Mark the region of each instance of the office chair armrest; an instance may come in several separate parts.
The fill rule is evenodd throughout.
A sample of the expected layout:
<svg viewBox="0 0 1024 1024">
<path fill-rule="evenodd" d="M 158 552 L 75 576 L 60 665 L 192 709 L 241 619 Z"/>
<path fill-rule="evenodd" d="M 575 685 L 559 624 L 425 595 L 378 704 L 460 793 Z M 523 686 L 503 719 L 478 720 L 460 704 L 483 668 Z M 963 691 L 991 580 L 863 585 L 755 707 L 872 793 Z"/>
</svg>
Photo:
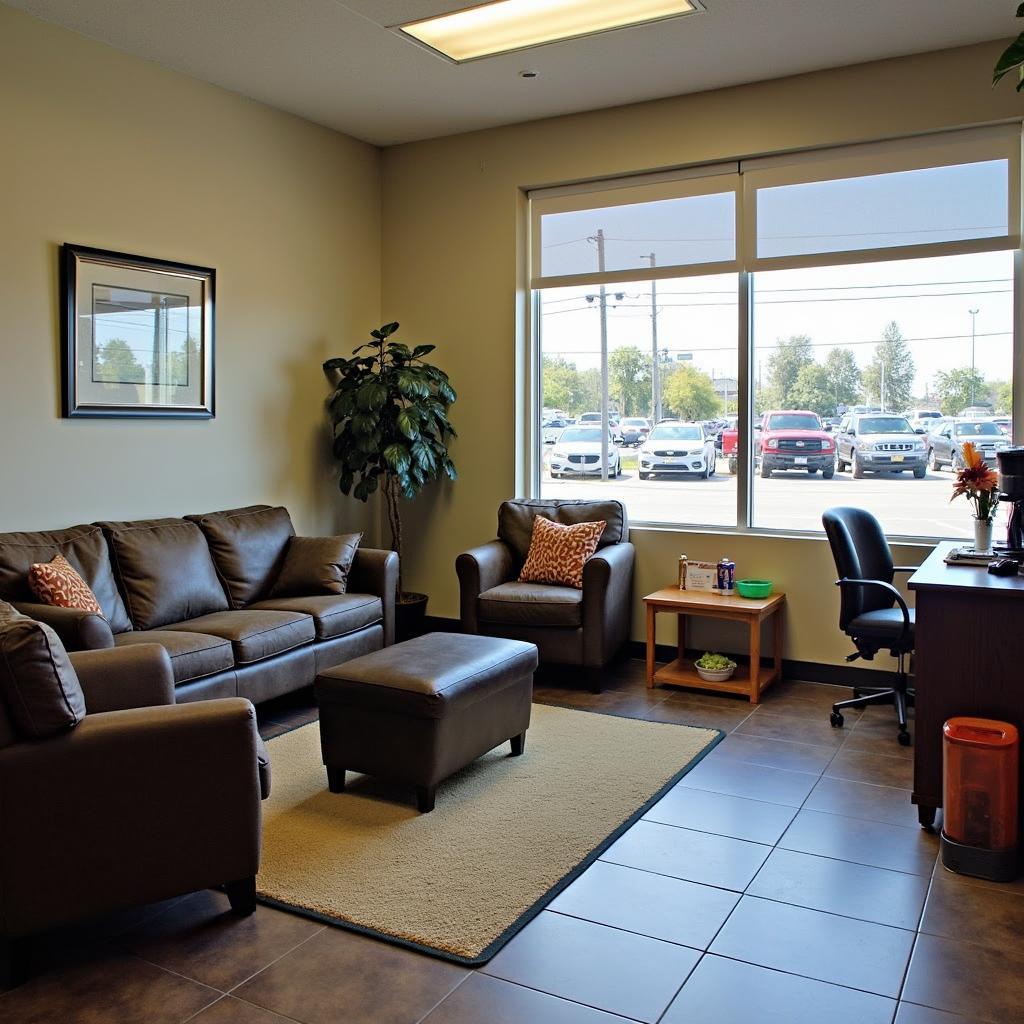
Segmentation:
<svg viewBox="0 0 1024 1024">
<path fill-rule="evenodd" d="M 889 583 L 878 580 L 843 578 L 836 581 L 836 585 L 841 588 L 851 586 L 869 586 L 882 589 L 889 593 L 901 610 L 903 621 L 903 626 L 901 634 L 896 643 L 903 643 L 908 639 L 911 626 L 909 608 L 903 596 L 896 587 Z"/>
</svg>

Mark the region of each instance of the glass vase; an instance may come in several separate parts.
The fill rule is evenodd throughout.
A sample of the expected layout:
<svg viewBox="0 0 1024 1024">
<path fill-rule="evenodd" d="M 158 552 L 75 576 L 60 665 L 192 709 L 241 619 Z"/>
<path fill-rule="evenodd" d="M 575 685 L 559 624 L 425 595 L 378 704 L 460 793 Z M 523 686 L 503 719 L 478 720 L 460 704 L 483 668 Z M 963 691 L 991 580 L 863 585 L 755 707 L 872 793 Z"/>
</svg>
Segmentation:
<svg viewBox="0 0 1024 1024">
<path fill-rule="evenodd" d="M 992 552 L 993 524 L 991 520 L 986 519 L 974 518 L 974 546 L 975 550 L 983 552 Z"/>
</svg>

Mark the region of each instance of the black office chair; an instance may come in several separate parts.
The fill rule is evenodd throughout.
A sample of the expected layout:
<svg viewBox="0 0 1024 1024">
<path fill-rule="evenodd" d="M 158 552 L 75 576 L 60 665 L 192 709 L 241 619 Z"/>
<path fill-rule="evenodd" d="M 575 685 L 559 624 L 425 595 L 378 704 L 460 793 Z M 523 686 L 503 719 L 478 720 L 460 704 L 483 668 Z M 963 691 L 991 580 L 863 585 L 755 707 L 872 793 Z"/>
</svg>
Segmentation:
<svg viewBox="0 0 1024 1024">
<path fill-rule="evenodd" d="M 830 723 L 837 728 L 843 725 L 842 709 L 889 703 L 895 704 L 898 721 L 898 742 L 906 747 L 911 741 L 907 726 L 907 706 L 913 703 L 914 691 L 908 684 L 906 658 L 914 649 L 914 613 L 892 582 L 896 572 L 914 572 L 916 567 L 894 566 L 889 545 L 877 519 L 865 510 L 845 506 L 825 510 L 822 520 L 840 578 L 835 582 L 841 589 L 840 627 L 853 641 L 857 650 L 845 660 L 873 660 L 875 654 L 884 649 L 899 660 L 893 687 L 854 687 L 854 698 L 834 703 Z"/>
</svg>

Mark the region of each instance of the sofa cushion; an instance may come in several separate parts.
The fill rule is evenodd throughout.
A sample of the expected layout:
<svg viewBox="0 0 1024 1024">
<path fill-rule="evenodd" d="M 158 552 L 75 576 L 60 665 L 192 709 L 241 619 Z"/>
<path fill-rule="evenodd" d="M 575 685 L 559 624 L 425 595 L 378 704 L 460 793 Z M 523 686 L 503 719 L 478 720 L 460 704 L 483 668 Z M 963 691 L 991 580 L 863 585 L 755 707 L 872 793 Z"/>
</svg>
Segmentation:
<svg viewBox="0 0 1024 1024">
<path fill-rule="evenodd" d="M 52 628 L 20 614 L 5 602 L 0 605 L 0 695 L 18 732 L 30 739 L 44 739 L 75 727 L 86 716 L 84 694 L 77 675 L 60 640 Z"/>
<path fill-rule="evenodd" d="M 361 539 L 362 532 L 329 537 L 292 537 L 289 541 L 280 573 L 270 593 L 270 597 L 297 596 L 308 594 L 345 594 L 349 575 Z"/>
<path fill-rule="evenodd" d="M 246 609 L 217 612 L 166 626 L 166 630 L 211 634 L 231 641 L 236 665 L 241 665 L 260 661 L 312 642 L 315 637 L 314 620 L 308 615 L 283 611 Z"/>
<path fill-rule="evenodd" d="M 341 595 L 318 595 L 303 597 L 288 597 L 270 598 L 250 606 L 252 610 L 260 609 L 277 610 L 309 615 L 313 619 L 316 639 L 323 640 L 342 636 L 381 621 L 383 615 L 382 600 L 378 597 L 366 594 L 345 594 Z"/>
<path fill-rule="evenodd" d="M 31 564 L 50 561 L 57 553 L 63 555 L 83 578 L 95 595 L 113 632 L 117 633 L 132 629 L 132 625 L 117 587 L 108 551 L 108 545 L 101 529 L 93 524 L 46 532 L 0 533 L 0 599 L 15 602 L 30 602 L 35 600 L 27 580 Z"/>
<path fill-rule="evenodd" d="M 498 521 L 498 538 L 509 545 L 517 561 L 517 568 L 526 561 L 532 537 L 534 519 L 539 515 L 561 525 L 574 525 L 586 522 L 603 521 L 607 524 L 601 536 L 598 548 L 628 540 L 629 532 L 625 508 L 621 502 L 613 499 L 591 500 L 529 499 L 515 499 L 504 502 L 499 508 Z"/>
<path fill-rule="evenodd" d="M 481 621 L 513 625 L 554 626 L 579 627 L 582 622 L 582 591 L 574 588 L 523 582 L 509 582 L 483 592 L 478 597 L 478 616 Z"/>
<path fill-rule="evenodd" d="M 294 529 L 287 508 L 257 505 L 243 508 L 190 516 L 185 518 L 197 524 L 205 535 L 214 564 L 226 590 L 232 608 L 241 608 L 267 595 L 279 573 Z"/>
<path fill-rule="evenodd" d="M 102 615 L 103 611 L 95 595 L 82 577 L 63 555 L 57 554 L 46 563 L 34 563 L 29 569 L 29 586 L 35 596 L 44 604 L 54 607 L 74 609 Z"/>
<path fill-rule="evenodd" d="M 135 630 L 115 637 L 115 646 L 129 646 L 134 644 L 157 643 L 164 647 L 170 657 L 175 684 L 178 685 L 234 668 L 234 655 L 231 642 L 225 638 L 201 633 L 169 630 Z"/>
<path fill-rule="evenodd" d="M 227 609 L 228 601 L 215 569 L 204 535 L 196 524 L 182 519 L 166 519 L 100 523 L 108 539 L 114 566 L 132 623 L 137 629 L 150 630 L 164 625 Z"/>
</svg>

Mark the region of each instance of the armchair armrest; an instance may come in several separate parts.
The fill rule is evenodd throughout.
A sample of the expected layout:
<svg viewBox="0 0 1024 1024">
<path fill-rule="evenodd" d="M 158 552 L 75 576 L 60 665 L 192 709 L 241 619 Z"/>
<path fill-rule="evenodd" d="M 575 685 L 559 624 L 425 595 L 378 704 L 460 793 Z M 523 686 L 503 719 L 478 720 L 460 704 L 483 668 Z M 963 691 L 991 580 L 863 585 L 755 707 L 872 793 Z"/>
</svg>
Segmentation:
<svg viewBox="0 0 1024 1024">
<path fill-rule="evenodd" d="M 511 580 L 513 575 L 513 561 L 511 549 L 503 541 L 495 540 L 459 554 L 456 560 L 456 569 L 460 586 L 460 619 L 463 633 L 477 634 L 479 630 L 477 615 L 477 599 L 481 593 Z"/>
<path fill-rule="evenodd" d="M 901 644 L 908 640 L 911 627 L 909 608 L 903 596 L 896 587 L 884 581 L 865 579 L 843 578 L 836 581 L 836 585 L 842 588 L 868 586 L 883 590 L 890 595 L 901 610 L 903 620 L 901 633 L 894 643 Z"/>
<path fill-rule="evenodd" d="M 3 931 L 9 936 L 23 935 L 117 906 L 153 901 L 257 874 L 260 848 L 260 794 L 257 773 L 257 737 L 254 708 L 246 699 L 232 698 L 87 715 L 78 727 L 49 741 L 13 744 L 0 751 L 0 787 L 3 793 L 5 846 L 0 868 L 0 888 L 4 903 Z"/>
<path fill-rule="evenodd" d="M 114 644 L 113 634 L 106 619 L 101 615 L 79 609 L 65 608 L 31 602 L 15 602 L 14 606 L 23 614 L 49 626 L 55 631 L 68 651 L 72 651 L 113 648 Z"/>
<path fill-rule="evenodd" d="M 176 703 L 173 672 L 168 652 L 160 644 L 140 644 L 106 650 L 72 652 L 70 659 L 82 685 L 88 715 L 134 708 L 169 705 Z"/>
<path fill-rule="evenodd" d="M 370 593 L 381 598 L 383 605 L 384 645 L 389 646 L 394 643 L 395 633 L 395 604 L 398 581 L 399 562 L 397 553 L 390 550 L 366 548 L 359 547 L 357 551 L 349 577 L 348 588 L 350 592 Z"/>
<path fill-rule="evenodd" d="M 631 601 L 635 551 L 634 546 L 628 541 L 600 548 L 583 566 L 583 589 L 584 665 L 589 668 L 597 668 L 607 664 L 629 636 L 631 620 Z"/>
</svg>

